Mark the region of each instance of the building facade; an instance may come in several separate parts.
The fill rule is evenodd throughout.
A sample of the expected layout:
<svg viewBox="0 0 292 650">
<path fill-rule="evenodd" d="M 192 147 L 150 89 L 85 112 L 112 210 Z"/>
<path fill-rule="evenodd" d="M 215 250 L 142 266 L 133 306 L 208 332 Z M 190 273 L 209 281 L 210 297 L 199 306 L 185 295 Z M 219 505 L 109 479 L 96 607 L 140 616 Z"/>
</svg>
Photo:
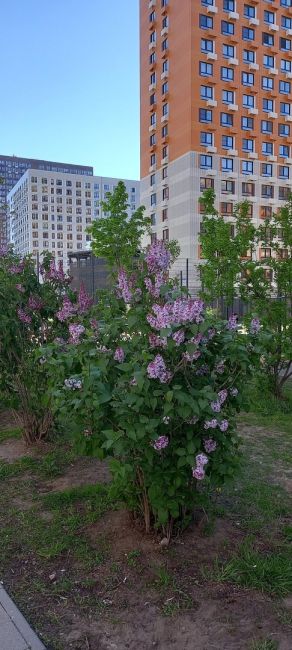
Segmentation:
<svg viewBox="0 0 292 650">
<path fill-rule="evenodd" d="M 93 167 L 87 166 L 81 166 L 70 164 L 16 157 L 17 156 L 8 156 L 0 155 L 0 245 L 5 244 L 8 239 L 7 202 L 7 197 L 9 193 L 27 169 L 33 168 L 45 171 L 50 171 L 93 176 Z"/>
<path fill-rule="evenodd" d="M 62 261 L 64 269 L 68 269 L 68 253 L 72 251 L 82 251 L 90 248 L 91 237 L 86 231 L 94 219 L 101 218 L 108 215 L 102 209 L 101 203 L 106 197 L 106 193 L 113 190 L 120 179 L 107 178 L 75 174 L 29 169 L 24 174 L 8 195 L 10 238 L 16 252 L 21 255 L 32 254 L 36 261 L 44 251 L 49 251 L 55 255 L 56 260 Z M 139 191 L 140 181 L 124 180 L 129 198 L 129 217 L 138 206 L 140 200 Z"/>
<path fill-rule="evenodd" d="M 149 0 L 140 0 L 141 127 L 141 199 L 152 222 L 152 239 L 177 239 L 181 248 L 181 266 L 187 258 L 193 270 L 200 262 L 199 236 L 201 220 L 199 197 L 206 188 L 214 188 L 217 199 L 217 210 L 230 221 L 234 205 L 245 199 L 250 200 L 250 217 L 257 221 L 267 217 L 287 200 L 292 188 L 292 0 Z M 193 271 L 191 281 L 198 289 L 199 283 L 198 272 Z"/>
</svg>

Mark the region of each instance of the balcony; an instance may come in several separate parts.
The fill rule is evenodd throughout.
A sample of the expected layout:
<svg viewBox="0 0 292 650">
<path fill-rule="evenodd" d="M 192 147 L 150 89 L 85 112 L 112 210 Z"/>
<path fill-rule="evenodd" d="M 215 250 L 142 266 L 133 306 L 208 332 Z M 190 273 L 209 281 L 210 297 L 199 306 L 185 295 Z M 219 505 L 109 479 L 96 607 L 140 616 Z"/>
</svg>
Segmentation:
<svg viewBox="0 0 292 650">
<path fill-rule="evenodd" d="M 161 166 L 168 164 L 169 160 L 167 155 L 166 158 L 165 156 L 162 160 L 161 158 Z"/>
<path fill-rule="evenodd" d="M 258 158 L 258 154 L 255 152 L 248 152 L 248 158 L 252 159 L 256 159 Z"/>
<path fill-rule="evenodd" d="M 269 113 L 268 111 L 268 117 L 273 119 L 277 119 L 278 117 L 278 113 L 270 111 Z"/>
<path fill-rule="evenodd" d="M 208 5 L 206 9 L 207 9 L 207 13 L 211 13 L 215 14 L 218 13 L 218 7 L 212 5 Z"/>
<path fill-rule="evenodd" d="M 237 12 L 233 11 L 231 12 L 229 12 L 228 16 L 229 20 L 239 20 L 239 14 Z"/>
<path fill-rule="evenodd" d="M 217 107 L 217 100 L 213 99 L 208 99 L 206 103 L 207 106 L 216 107 Z"/>
<path fill-rule="evenodd" d="M 292 122 L 292 115 L 285 115 L 285 121 L 288 122 Z"/>
<path fill-rule="evenodd" d="M 232 156 L 237 157 L 238 155 L 238 150 L 234 149 L 229 149 L 228 152 L 229 155 Z"/>
<path fill-rule="evenodd" d="M 238 64 L 239 63 L 237 58 L 232 57 L 231 56 L 228 60 L 229 65 L 237 66 Z"/>
<path fill-rule="evenodd" d="M 253 17 L 249 19 L 249 25 L 252 26 L 252 25 L 257 26 L 259 25 L 259 19 L 254 17 L 253 19 Z"/>
<path fill-rule="evenodd" d="M 206 152 L 209 153 L 217 153 L 217 147 L 212 145 L 213 146 L 209 146 L 206 148 Z"/>
<path fill-rule="evenodd" d="M 268 27 L 269 31 L 275 31 L 273 32 L 279 31 L 279 26 L 273 23 L 270 23 Z"/>
<path fill-rule="evenodd" d="M 149 85 L 149 92 L 151 92 L 156 89 L 156 82 L 155 82 Z"/>
<path fill-rule="evenodd" d="M 149 43 L 149 50 L 154 49 L 156 46 L 156 41 L 153 41 Z"/>
<path fill-rule="evenodd" d="M 274 75 L 278 75 L 278 69 L 274 68 L 268 68 L 267 70 L 268 74 Z"/>
<path fill-rule="evenodd" d="M 151 173 L 155 171 L 156 171 L 156 163 L 154 164 L 153 165 L 149 167 L 149 173 Z"/>
<path fill-rule="evenodd" d="M 231 104 L 231 103 L 227 105 L 228 110 L 235 112 L 238 111 L 238 105 L 234 104 Z"/>
<path fill-rule="evenodd" d="M 287 79 L 292 79 L 292 71 L 285 71 L 285 75 Z"/>
<path fill-rule="evenodd" d="M 151 9 L 151 8 L 156 6 L 156 0 L 150 0 L 149 3 L 149 9 Z"/>
<path fill-rule="evenodd" d="M 161 30 L 161 36 L 163 37 L 167 35 L 168 33 L 168 28 L 167 26 L 165 27 Z"/>
<path fill-rule="evenodd" d="M 292 158 L 288 157 L 289 158 L 285 158 L 285 160 L 287 163 L 288 164 L 292 164 Z M 290 182 L 290 179 L 286 179 L 289 180 Z"/>
<path fill-rule="evenodd" d="M 249 109 L 248 107 L 248 113 L 251 115 L 258 115 L 258 109 L 254 107 L 250 107 Z"/>
<path fill-rule="evenodd" d="M 162 115 L 161 120 L 162 123 L 166 121 L 168 121 L 169 117 L 168 113 L 164 115 Z"/>
<path fill-rule="evenodd" d="M 215 169 L 211 169 L 210 167 L 210 169 L 206 168 L 207 169 L 200 169 L 200 173 L 204 173 L 203 172 L 208 176 L 212 176 L 213 177 L 217 175 L 217 171 Z"/>
<path fill-rule="evenodd" d="M 251 62 L 249 65 L 249 70 L 257 70 L 255 71 L 259 70 L 259 64 L 255 63 L 256 62 Z"/>
<path fill-rule="evenodd" d="M 277 156 L 273 155 L 269 155 L 267 158 L 268 161 L 271 162 L 277 162 Z"/>
<path fill-rule="evenodd" d="M 214 52 L 208 52 L 207 55 L 207 60 L 217 60 L 217 54 Z"/>
<path fill-rule="evenodd" d="M 166 71 L 162 72 L 161 76 L 161 80 L 167 79 L 169 75 L 169 74 L 168 70 L 164 70 Z"/>
<path fill-rule="evenodd" d="M 259 180 L 259 176 L 255 174 L 246 174 L 248 175 L 244 175 L 245 180 L 248 181 L 255 181 Z"/>
<path fill-rule="evenodd" d="M 155 124 L 151 124 L 149 127 L 149 132 L 152 132 L 156 130 L 156 122 Z"/>
</svg>

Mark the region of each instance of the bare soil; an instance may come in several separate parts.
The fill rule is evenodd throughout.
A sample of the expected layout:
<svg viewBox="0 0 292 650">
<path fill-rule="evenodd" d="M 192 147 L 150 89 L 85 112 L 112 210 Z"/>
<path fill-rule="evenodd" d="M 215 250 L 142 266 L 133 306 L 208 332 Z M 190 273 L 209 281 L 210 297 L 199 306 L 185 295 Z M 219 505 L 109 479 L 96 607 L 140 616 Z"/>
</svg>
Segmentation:
<svg viewBox="0 0 292 650">
<path fill-rule="evenodd" d="M 42 637 L 48 650 L 229 650 L 250 650 L 253 641 L 272 639 L 278 644 L 278 650 L 291 650 L 291 621 L 285 624 L 279 615 L 283 610 L 291 612 L 291 599 L 279 600 L 260 593 L 225 583 L 215 583 L 208 576 L 208 570 L 216 558 L 228 559 L 244 539 L 245 533 L 228 519 L 218 519 L 210 536 L 204 534 L 204 515 L 166 549 L 160 546 L 160 540 L 154 535 L 145 536 L 138 524 L 123 510 L 109 511 L 98 521 L 79 532 L 97 549 L 104 548 L 104 559 L 86 570 L 70 553 L 55 559 L 47 560 L 32 552 L 23 557 L 21 552 L 9 563 L 3 566 L 1 578 L 5 586 Z M 13 503 L 23 508 L 24 514 L 37 495 L 110 480 L 106 464 L 94 459 L 81 458 L 70 465 L 62 477 L 52 480 L 30 480 L 25 497 L 15 494 Z M 11 440 L 0 444 L 0 457 L 11 462 L 30 452 L 21 445 L 19 440 Z M 40 515 L 50 527 L 51 513 L 44 509 Z"/>
</svg>

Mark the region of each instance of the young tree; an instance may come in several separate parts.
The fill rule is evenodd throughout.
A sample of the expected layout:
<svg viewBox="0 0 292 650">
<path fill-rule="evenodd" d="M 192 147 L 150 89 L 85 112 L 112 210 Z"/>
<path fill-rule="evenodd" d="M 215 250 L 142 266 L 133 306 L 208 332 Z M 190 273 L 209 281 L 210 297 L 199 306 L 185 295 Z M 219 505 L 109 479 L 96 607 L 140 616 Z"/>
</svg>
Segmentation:
<svg viewBox="0 0 292 650">
<path fill-rule="evenodd" d="M 268 373 L 273 391 L 277 397 L 281 397 L 284 384 L 292 375 L 292 219 L 292 198 L 288 203 L 259 226 L 255 226 L 249 216 L 249 203 L 246 201 L 236 206 L 232 219 L 233 233 L 229 220 L 227 223 L 214 207 L 215 197 L 213 190 L 209 190 L 200 198 L 204 207 L 203 230 L 201 237 L 202 255 L 204 262 L 201 267 L 202 295 L 209 301 L 223 297 L 230 306 L 237 296 L 249 305 L 249 320 L 255 314 L 260 318 L 263 328 L 263 334 L 265 345 L 264 371 Z"/>
<path fill-rule="evenodd" d="M 121 180 L 112 193 L 107 193 L 107 200 L 102 203 L 103 210 L 109 214 L 109 216 L 96 220 L 88 230 L 92 235 L 92 250 L 97 257 L 106 258 L 111 269 L 121 267 L 130 269 L 133 265 L 133 259 L 137 254 L 141 245 L 141 238 L 150 225 L 150 219 L 144 216 L 144 207 L 140 207 L 129 217 L 127 212 L 129 207 L 127 194 L 125 185 Z"/>
</svg>

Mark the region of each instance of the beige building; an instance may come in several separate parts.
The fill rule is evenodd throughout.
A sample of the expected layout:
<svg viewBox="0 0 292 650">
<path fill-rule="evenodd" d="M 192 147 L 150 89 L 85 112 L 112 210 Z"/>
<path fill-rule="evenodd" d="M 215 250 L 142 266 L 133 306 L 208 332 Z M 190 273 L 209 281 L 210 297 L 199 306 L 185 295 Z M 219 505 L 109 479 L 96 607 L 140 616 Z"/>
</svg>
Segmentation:
<svg viewBox="0 0 292 650">
<path fill-rule="evenodd" d="M 85 231 L 93 220 L 106 216 L 100 202 L 105 199 L 107 192 L 112 192 L 120 179 L 108 178 L 75 174 L 44 171 L 29 168 L 24 174 L 8 195 L 10 236 L 10 240 L 14 245 L 15 251 L 21 255 L 32 254 L 35 259 L 44 251 L 48 251 L 54 254 L 56 259 L 63 262 L 64 268 L 68 268 L 68 253 L 72 251 L 80 251 L 90 249 L 91 236 Z M 140 204 L 139 188 L 139 181 L 121 179 L 125 183 L 129 198 L 129 216 Z"/>
</svg>

